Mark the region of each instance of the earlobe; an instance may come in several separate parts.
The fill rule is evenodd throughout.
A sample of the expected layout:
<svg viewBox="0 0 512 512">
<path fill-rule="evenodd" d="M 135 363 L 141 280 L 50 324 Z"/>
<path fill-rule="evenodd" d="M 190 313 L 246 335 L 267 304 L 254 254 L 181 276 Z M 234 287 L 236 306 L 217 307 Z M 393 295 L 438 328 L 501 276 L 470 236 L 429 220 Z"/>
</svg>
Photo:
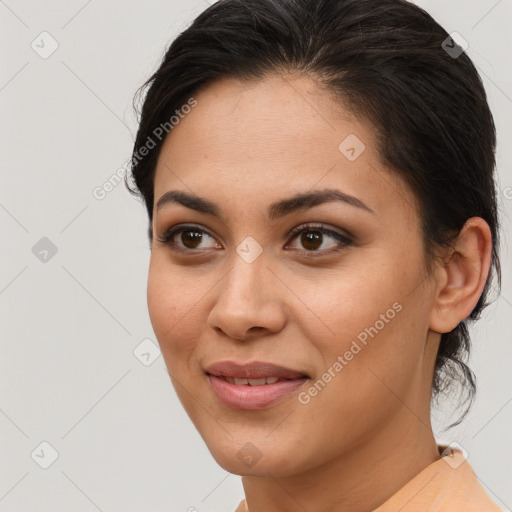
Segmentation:
<svg viewBox="0 0 512 512">
<path fill-rule="evenodd" d="M 481 217 L 472 217 L 466 221 L 458 236 L 453 242 L 447 255 L 436 270 L 437 276 L 437 282 L 429 328 L 434 331 L 440 333 L 447 333 L 454 329 L 460 322 L 468 317 L 480 298 L 489 274 L 492 251 L 492 236 L 488 225 Z"/>
</svg>

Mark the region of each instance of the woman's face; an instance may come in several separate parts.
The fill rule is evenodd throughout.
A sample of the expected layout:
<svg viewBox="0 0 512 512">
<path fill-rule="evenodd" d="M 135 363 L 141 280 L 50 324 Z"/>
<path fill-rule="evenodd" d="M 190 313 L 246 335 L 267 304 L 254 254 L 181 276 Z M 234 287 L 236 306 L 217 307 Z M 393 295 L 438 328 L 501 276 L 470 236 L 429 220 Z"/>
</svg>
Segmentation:
<svg viewBox="0 0 512 512">
<path fill-rule="evenodd" d="M 270 78 L 248 85 L 224 78 L 194 95 L 197 105 L 171 130 L 160 153 L 155 178 L 154 234 L 148 281 L 148 304 L 151 321 L 179 399 L 218 463 L 233 474 L 289 476 L 350 455 L 352 450 L 399 450 L 429 424 L 428 410 L 433 366 L 439 335 L 429 330 L 434 287 L 426 275 L 416 202 L 409 189 L 380 163 L 373 127 L 351 115 L 308 78 Z M 185 227 L 185 231 L 172 234 L 163 242 L 172 227 Z"/>
</svg>

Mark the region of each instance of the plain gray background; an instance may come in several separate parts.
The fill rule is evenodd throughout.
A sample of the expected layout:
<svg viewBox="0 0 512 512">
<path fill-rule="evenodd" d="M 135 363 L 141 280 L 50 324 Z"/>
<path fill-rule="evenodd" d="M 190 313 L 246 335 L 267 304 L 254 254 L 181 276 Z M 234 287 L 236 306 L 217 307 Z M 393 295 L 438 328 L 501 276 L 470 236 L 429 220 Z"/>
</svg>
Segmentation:
<svg viewBox="0 0 512 512">
<path fill-rule="evenodd" d="M 243 495 L 240 477 L 229 474 L 217 465 L 176 398 L 150 325 L 146 301 L 146 280 L 150 253 L 146 236 L 147 221 L 144 206 L 129 194 L 122 183 L 98 200 L 92 193 L 125 165 L 130 156 L 137 125 L 130 105 L 135 91 L 157 67 L 168 43 L 211 3 L 205 0 L 135 1 L 26 1 L 0 0 L 0 24 L 2 36 L 0 77 L 2 185 L 0 191 L 1 248 L 0 283 L 1 332 L 0 383 L 0 511 L 20 512 L 67 511 L 233 511 Z M 474 345 L 471 363 L 478 377 L 479 395 L 471 414 L 460 427 L 444 433 L 436 426 L 439 442 L 458 442 L 468 451 L 469 460 L 487 491 L 505 511 L 512 508 L 512 395 L 510 325 L 512 302 L 510 252 L 505 239 L 502 248 L 503 295 L 487 310 L 473 332 Z M 504 233 L 511 233 L 512 188 L 511 155 L 512 83 L 511 49 L 512 0 L 418 0 L 449 32 L 458 31 L 469 44 L 468 52 L 483 77 L 498 131 L 499 198 Z M 437 413 L 439 426 L 448 418 Z"/>
</svg>

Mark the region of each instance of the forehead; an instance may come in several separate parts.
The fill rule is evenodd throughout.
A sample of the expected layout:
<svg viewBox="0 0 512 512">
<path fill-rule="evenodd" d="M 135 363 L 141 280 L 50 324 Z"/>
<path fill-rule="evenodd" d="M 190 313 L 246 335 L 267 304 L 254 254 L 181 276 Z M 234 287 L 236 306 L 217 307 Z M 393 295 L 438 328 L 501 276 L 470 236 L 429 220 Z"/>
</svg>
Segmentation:
<svg viewBox="0 0 512 512">
<path fill-rule="evenodd" d="M 224 163 L 232 162 L 236 164 L 269 158 L 297 160 L 304 156 L 319 157 L 318 153 L 339 155 L 338 147 L 345 130 L 350 129 L 359 132 L 360 138 L 369 139 L 368 128 L 360 125 L 349 111 L 322 91 L 314 81 L 305 77 L 271 76 L 259 81 L 242 82 L 232 79 L 222 79 L 210 85 L 195 95 L 197 106 L 172 131 L 165 141 L 163 151 L 170 150 L 176 162 L 185 159 L 222 159 Z M 200 153 L 190 154 L 187 150 L 193 147 Z"/>
<path fill-rule="evenodd" d="M 373 125 L 357 118 L 340 102 L 333 99 L 310 78 L 293 76 L 272 76 L 260 81 L 243 83 L 233 79 L 223 79 L 211 84 L 194 95 L 197 105 L 179 121 L 166 138 L 160 153 L 155 176 L 155 201 L 170 188 L 188 189 L 199 195 L 208 196 L 214 191 L 215 200 L 229 203 L 234 201 L 234 190 L 243 206 L 245 194 L 266 199 L 320 187 L 336 186 L 378 209 L 385 196 L 393 202 L 393 195 L 403 195 L 408 193 L 399 179 L 384 169 L 379 159 Z"/>
</svg>

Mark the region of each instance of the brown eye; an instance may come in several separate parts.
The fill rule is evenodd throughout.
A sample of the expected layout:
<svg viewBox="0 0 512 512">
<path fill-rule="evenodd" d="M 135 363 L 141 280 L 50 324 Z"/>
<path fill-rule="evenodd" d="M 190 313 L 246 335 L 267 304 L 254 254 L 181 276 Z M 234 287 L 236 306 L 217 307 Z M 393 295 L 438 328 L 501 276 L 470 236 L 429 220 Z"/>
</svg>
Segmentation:
<svg viewBox="0 0 512 512">
<path fill-rule="evenodd" d="M 199 231 L 193 231 L 182 231 L 180 239 L 184 246 L 189 249 L 195 249 L 202 242 L 203 238 L 203 233 Z"/>
<path fill-rule="evenodd" d="M 222 248 L 209 233 L 195 226 L 180 226 L 171 228 L 162 236 L 158 237 L 158 241 L 165 245 L 169 245 L 173 249 L 177 251 L 193 251 L 212 248 Z M 211 241 L 209 246 L 206 245 L 209 239 Z"/>
<path fill-rule="evenodd" d="M 320 256 L 329 254 L 338 251 L 344 247 L 349 245 L 353 242 L 349 237 L 342 234 L 326 228 L 321 225 L 305 225 L 294 229 L 292 233 L 292 239 L 297 241 L 300 246 L 291 248 L 301 251 L 309 256 L 316 252 Z"/>
<path fill-rule="evenodd" d="M 323 242 L 323 234 L 319 231 L 303 231 L 301 234 L 301 242 L 304 247 L 309 250 L 318 250 Z"/>
</svg>

